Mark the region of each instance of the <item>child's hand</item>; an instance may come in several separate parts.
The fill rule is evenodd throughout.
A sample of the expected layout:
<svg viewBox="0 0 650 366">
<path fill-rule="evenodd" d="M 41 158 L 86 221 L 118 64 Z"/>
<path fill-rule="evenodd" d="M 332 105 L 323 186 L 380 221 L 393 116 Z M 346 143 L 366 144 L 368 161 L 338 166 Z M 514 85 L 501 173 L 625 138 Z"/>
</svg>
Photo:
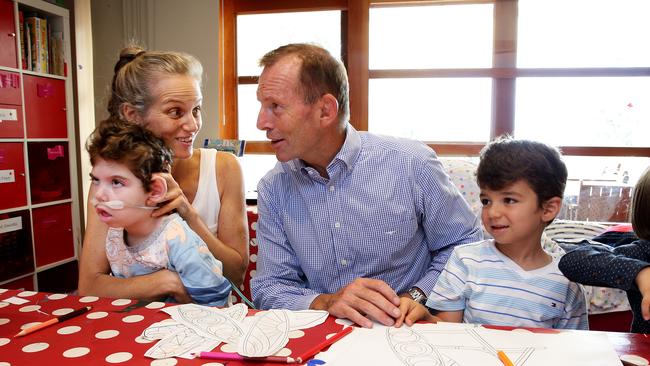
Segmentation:
<svg viewBox="0 0 650 366">
<path fill-rule="evenodd" d="M 416 302 L 408 297 L 400 297 L 400 310 L 401 314 L 399 318 L 397 318 L 395 323 L 395 327 L 399 328 L 405 322 L 408 326 L 412 326 L 415 322 L 419 320 L 423 320 L 436 323 L 439 319 L 430 314 L 428 310 L 423 305 Z"/>
<path fill-rule="evenodd" d="M 641 304 L 641 309 L 644 320 L 650 320 L 650 267 L 645 267 L 637 274 L 636 281 L 638 287 L 643 297 Z"/>
</svg>

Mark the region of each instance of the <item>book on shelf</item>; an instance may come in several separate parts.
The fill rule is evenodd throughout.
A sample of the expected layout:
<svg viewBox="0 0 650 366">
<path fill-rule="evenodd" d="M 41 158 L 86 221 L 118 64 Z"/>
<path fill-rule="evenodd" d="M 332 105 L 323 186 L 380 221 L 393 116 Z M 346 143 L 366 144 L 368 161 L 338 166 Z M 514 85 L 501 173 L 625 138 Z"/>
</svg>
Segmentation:
<svg viewBox="0 0 650 366">
<path fill-rule="evenodd" d="M 48 63 L 47 20 L 34 15 L 30 15 L 25 18 L 25 24 L 27 40 L 27 44 L 30 45 L 28 52 L 31 56 L 26 60 L 28 64 L 28 69 L 37 72 L 48 73 Z"/>
<path fill-rule="evenodd" d="M 27 70 L 27 66 L 26 43 L 25 45 L 26 40 L 25 33 L 24 14 L 22 10 L 20 10 L 19 13 L 19 26 L 20 36 L 21 58 L 21 66 L 23 70 Z"/>
</svg>

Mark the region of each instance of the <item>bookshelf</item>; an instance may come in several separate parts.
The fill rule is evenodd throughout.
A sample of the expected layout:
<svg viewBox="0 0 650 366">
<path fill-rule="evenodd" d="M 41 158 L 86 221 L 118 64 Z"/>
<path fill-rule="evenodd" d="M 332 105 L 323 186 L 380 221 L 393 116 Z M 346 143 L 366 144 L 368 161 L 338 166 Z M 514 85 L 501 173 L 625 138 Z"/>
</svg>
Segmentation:
<svg viewBox="0 0 650 366">
<path fill-rule="evenodd" d="M 71 58 L 69 10 L 42 0 L 0 0 L 0 264 L 0 288 L 18 288 L 49 292 L 68 292 L 77 288 L 78 256 L 81 238 L 79 199 L 77 180 L 77 145 L 76 141 L 72 81 L 69 67 Z M 26 48 L 32 41 L 26 37 L 30 27 L 34 23 L 34 28 L 39 27 L 42 47 Z M 39 53 L 32 60 L 31 53 Z"/>
</svg>

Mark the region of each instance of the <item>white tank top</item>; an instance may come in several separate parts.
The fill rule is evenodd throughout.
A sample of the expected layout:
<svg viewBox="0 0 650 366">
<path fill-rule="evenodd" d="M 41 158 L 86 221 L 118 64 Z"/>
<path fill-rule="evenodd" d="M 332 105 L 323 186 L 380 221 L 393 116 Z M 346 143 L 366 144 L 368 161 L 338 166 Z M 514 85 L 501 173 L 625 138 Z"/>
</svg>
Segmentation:
<svg viewBox="0 0 650 366">
<path fill-rule="evenodd" d="M 218 214 L 220 210 L 220 200 L 216 176 L 216 161 L 217 149 L 200 149 L 200 165 L 198 187 L 192 205 L 197 211 L 199 215 L 212 233 L 216 233 L 218 224 Z"/>
</svg>

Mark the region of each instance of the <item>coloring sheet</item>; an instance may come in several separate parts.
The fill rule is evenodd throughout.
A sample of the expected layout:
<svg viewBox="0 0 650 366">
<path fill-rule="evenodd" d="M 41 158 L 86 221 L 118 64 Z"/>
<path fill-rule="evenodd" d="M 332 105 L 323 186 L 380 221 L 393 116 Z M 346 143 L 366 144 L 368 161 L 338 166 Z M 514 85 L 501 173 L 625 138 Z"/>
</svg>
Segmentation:
<svg viewBox="0 0 650 366">
<path fill-rule="evenodd" d="M 440 366 L 503 366 L 497 356 L 497 351 L 503 351 L 516 366 L 580 365 L 589 366 L 601 366 L 620 365 L 620 360 L 605 334 L 581 331 L 564 331 L 556 334 L 536 333 L 521 329 L 510 331 L 489 329 L 474 325 L 440 323 L 438 324 L 415 324 L 412 328 L 405 325 L 400 328 L 388 327 L 376 324 L 370 329 L 359 328 L 330 347 L 328 351 L 319 353 L 316 358 L 330 364 L 375 364 L 401 366 L 431 365 Z"/>
<path fill-rule="evenodd" d="M 321 324 L 327 319 L 328 313 L 324 311 L 306 310 L 302 311 L 274 310 L 258 312 L 247 318 L 248 308 L 241 303 L 228 308 L 221 309 L 192 304 L 186 304 L 162 309 L 173 318 L 153 324 L 143 331 L 141 337 L 146 340 L 160 340 L 144 354 L 148 357 L 158 359 L 173 357 L 194 358 L 193 354 L 203 351 L 211 351 L 223 342 L 232 346 L 241 356 L 256 357 L 270 356 L 281 350 L 289 342 L 289 332 L 314 327 Z"/>
</svg>

